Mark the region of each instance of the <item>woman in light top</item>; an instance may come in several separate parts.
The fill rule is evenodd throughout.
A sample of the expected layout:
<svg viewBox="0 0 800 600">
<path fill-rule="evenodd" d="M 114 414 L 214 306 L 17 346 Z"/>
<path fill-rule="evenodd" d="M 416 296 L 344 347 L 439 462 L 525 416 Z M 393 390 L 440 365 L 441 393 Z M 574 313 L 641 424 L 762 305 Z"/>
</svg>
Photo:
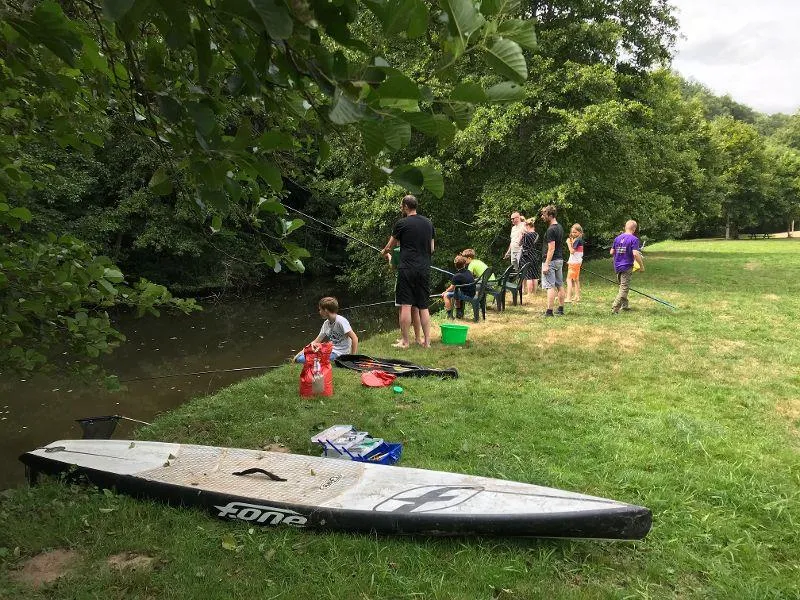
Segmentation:
<svg viewBox="0 0 800 600">
<path fill-rule="evenodd" d="M 572 226 L 567 242 L 570 255 L 568 260 L 567 289 L 565 302 L 580 302 L 580 272 L 583 259 L 584 247 L 584 233 L 581 225 L 576 223 Z"/>
</svg>

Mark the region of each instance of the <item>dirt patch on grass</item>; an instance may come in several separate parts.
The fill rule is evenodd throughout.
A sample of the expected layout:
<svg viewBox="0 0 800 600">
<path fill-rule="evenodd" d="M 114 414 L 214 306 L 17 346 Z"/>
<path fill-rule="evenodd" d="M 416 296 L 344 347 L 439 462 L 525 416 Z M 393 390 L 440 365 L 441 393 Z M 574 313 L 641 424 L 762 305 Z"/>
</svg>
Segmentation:
<svg viewBox="0 0 800 600">
<path fill-rule="evenodd" d="M 763 373 L 768 372 L 768 365 L 751 356 L 737 356 L 732 360 L 730 356 L 721 360 L 709 360 L 704 363 L 704 367 L 709 378 L 713 381 L 731 385 L 737 385 L 746 386 L 755 385 L 762 381 L 763 377 Z"/>
<path fill-rule="evenodd" d="M 578 341 L 583 348 L 594 349 L 610 345 L 614 345 L 627 352 L 633 352 L 641 348 L 642 343 L 640 338 L 635 338 L 624 332 L 614 328 L 598 326 L 569 326 L 558 330 L 552 329 L 548 330 L 544 338 L 544 345 L 571 345 Z"/>
<path fill-rule="evenodd" d="M 547 319 L 539 316 L 543 308 L 537 303 L 514 308 L 499 314 L 493 313 L 492 320 L 476 324 L 470 323 L 469 337 L 475 340 L 485 339 L 495 341 L 499 339 L 514 339 L 540 349 L 560 345 L 570 345 L 578 341 L 583 348 L 594 349 L 611 345 L 619 348 L 626 352 L 633 352 L 641 348 L 642 342 L 640 338 L 632 337 L 616 327 L 604 326 L 569 325 L 550 328 L 544 331 L 538 330 L 531 331 L 531 325 L 541 323 L 542 328 L 551 324 L 561 324 L 559 317 Z M 522 334 L 514 337 L 515 333 Z"/>
<path fill-rule="evenodd" d="M 744 341 L 738 340 L 733 340 L 717 339 L 710 344 L 710 348 L 713 354 L 718 355 L 739 355 L 747 345 Z"/>
<path fill-rule="evenodd" d="M 124 552 L 109 557 L 106 562 L 112 569 L 120 571 L 142 571 L 150 569 L 155 559 L 152 557 L 131 552 Z"/>
<path fill-rule="evenodd" d="M 10 573 L 10 578 L 17 582 L 27 584 L 35 589 L 52 582 L 68 573 L 77 562 L 79 558 L 78 552 L 71 550 L 57 549 L 48 552 L 44 552 L 22 562 L 19 570 Z"/>
<path fill-rule="evenodd" d="M 262 446 L 262 449 L 266 451 L 272 452 L 287 453 L 291 453 L 291 449 L 282 444 L 276 443 L 272 443 L 267 445 Z"/>
<path fill-rule="evenodd" d="M 771 293 L 769 294 L 762 295 L 764 299 L 770 301 L 780 301 L 780 296 Z"/>
<path fill-rule="evenodd" d="M 779 414 L 793 421 L 800 421 L 800 400 L 796 399 L 788 400 L 780 402 L 776 405 L 776 409 Z"/>
<path fill-rule="evenodd" d="M 760 270 L 762 267 L 762 263 L 758 261 L 749 261 L 744 265 L 744 269 L 750 271 Z"/>
</svg>

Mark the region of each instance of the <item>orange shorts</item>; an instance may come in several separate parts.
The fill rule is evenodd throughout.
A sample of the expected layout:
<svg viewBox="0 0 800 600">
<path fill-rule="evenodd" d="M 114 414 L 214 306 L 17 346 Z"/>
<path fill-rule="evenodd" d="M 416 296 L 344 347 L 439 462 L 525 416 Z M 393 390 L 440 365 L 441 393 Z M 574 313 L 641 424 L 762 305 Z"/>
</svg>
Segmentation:
<svg viewBox="0 0 800 600">
<path fill-rule="evenodd" d="M 581 268 L 581 264 L 568 264 L 568 270 L 567 279 L 575 281 L 579 279 L 580 270 Z"/>
</svg>

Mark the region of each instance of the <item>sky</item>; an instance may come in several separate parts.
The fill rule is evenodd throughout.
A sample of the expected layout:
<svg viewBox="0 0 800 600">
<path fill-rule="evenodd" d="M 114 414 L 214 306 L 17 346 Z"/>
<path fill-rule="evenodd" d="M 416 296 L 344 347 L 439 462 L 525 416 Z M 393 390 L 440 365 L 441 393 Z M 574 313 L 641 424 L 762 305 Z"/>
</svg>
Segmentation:
<svg viewBox="0 0 800 600">
<path fill-rule="evenodd" d="M 800 109 L 800 53 L 798 49 L 800 18 L 800 0 L 670 0 L 677 10 L 682 38 L 677 41 L 673 68 L 685 77 L 699 81 L 718 95 L 729 94 L 734 100 L 766 113 L 793 113 Z"/>
</svg>

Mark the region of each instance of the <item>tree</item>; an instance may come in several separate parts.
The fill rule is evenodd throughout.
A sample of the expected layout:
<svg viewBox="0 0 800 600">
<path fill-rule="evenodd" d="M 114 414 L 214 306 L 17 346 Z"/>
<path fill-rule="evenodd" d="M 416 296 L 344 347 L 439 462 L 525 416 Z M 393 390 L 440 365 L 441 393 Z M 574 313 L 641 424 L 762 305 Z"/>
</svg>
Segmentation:
<svg viewBox="0 0 800 600">
<path fill-rule="evenodd" d="M 768 195 L 770 202 L 769 221 L 768 225 L 784 227 L 790 237 L 792 237 L 795 221 L 800 218 L 800 151 L 773 143 L 767 146 L 767 155 L 771 166 L 770 179 L 768 187 Z"/>
<path fill-rule="evenodd" d="M 740 228 L 756 225 L 764 214 L 766 156 L 764 143 L 754 126 L 735 120 L 731 117 L 720 117 L 711 122 L 711 132 L 719 159 L 720 178 L 723 188 L 723 195 L 721 217 L 725 225 L 725 239 L 736 238 Z"/>
<path fill-rule="evenodd" d="M 31 192 L 41 188 L 22 149 L 55 141 L 63 148 L 86 154 L 107 141 L 111 122 L 118 122 L 145 144 L 159 165 L 148 180 L 151 192 L 190 206 L 215 234 L 225 222 L 246 223 L 262 232 L 261 260 L 274 270 L 303 270 L 308 251 L 289 238 L 304 222 L 286 216 L 284 182 L 324 161 L 354 125 L 366 154 L 374 158 L 374 173 L 414 192 L 444 193 L 442 175 L 428 163 L 392 163 L 391 155 L 409 146 L 413 131 L 445 141 L 468 119 L 473 103 L 510 101 L 520 98 L 528 70 L 522 48 L 536 45 L 532 22 L 514 17 L 520 6 L 514 2 L 484 2 L 479 8 L 469 0 L 442 0 L 433 13 L 423 0 L 332 0 L 222 0 L 212 5 L 203 0 L 105 0 L 100 7 L 91 0 L 18 4 L 5 0 L 0 3 L 0 126 L 0 181 L 6 191 L 0 206 L 4 239 L 0 301 L 4 307 L 2 363 L 26 369 L 45 361 L 57 342 L 71 343 L 71 350 L 92 358 L 120 340 L 100 311 L 110 305 L 130 302 L 151 311 L 156 301 L 177 304 L 163 289 L 146 282 L 122 288 L 123 273 L 76 238 L 19 232 L 31 214 L 20 205 Z M 442 48 L 435 84 L 421 85 L 352 33 L 358 23 L 384 39 L 402 36 L 413 41 L 426 34 Z M 458 59 L 480 57 L 497 76 L 487 88 L 451 80 Z M 74 336 L 67 341 L 58 337 L 64 325 Z M 53 168 L 47 163 L 34 161 L 36 167 Z M 20 312 L 14 303 L 33 308 Z"/>
</svg>

